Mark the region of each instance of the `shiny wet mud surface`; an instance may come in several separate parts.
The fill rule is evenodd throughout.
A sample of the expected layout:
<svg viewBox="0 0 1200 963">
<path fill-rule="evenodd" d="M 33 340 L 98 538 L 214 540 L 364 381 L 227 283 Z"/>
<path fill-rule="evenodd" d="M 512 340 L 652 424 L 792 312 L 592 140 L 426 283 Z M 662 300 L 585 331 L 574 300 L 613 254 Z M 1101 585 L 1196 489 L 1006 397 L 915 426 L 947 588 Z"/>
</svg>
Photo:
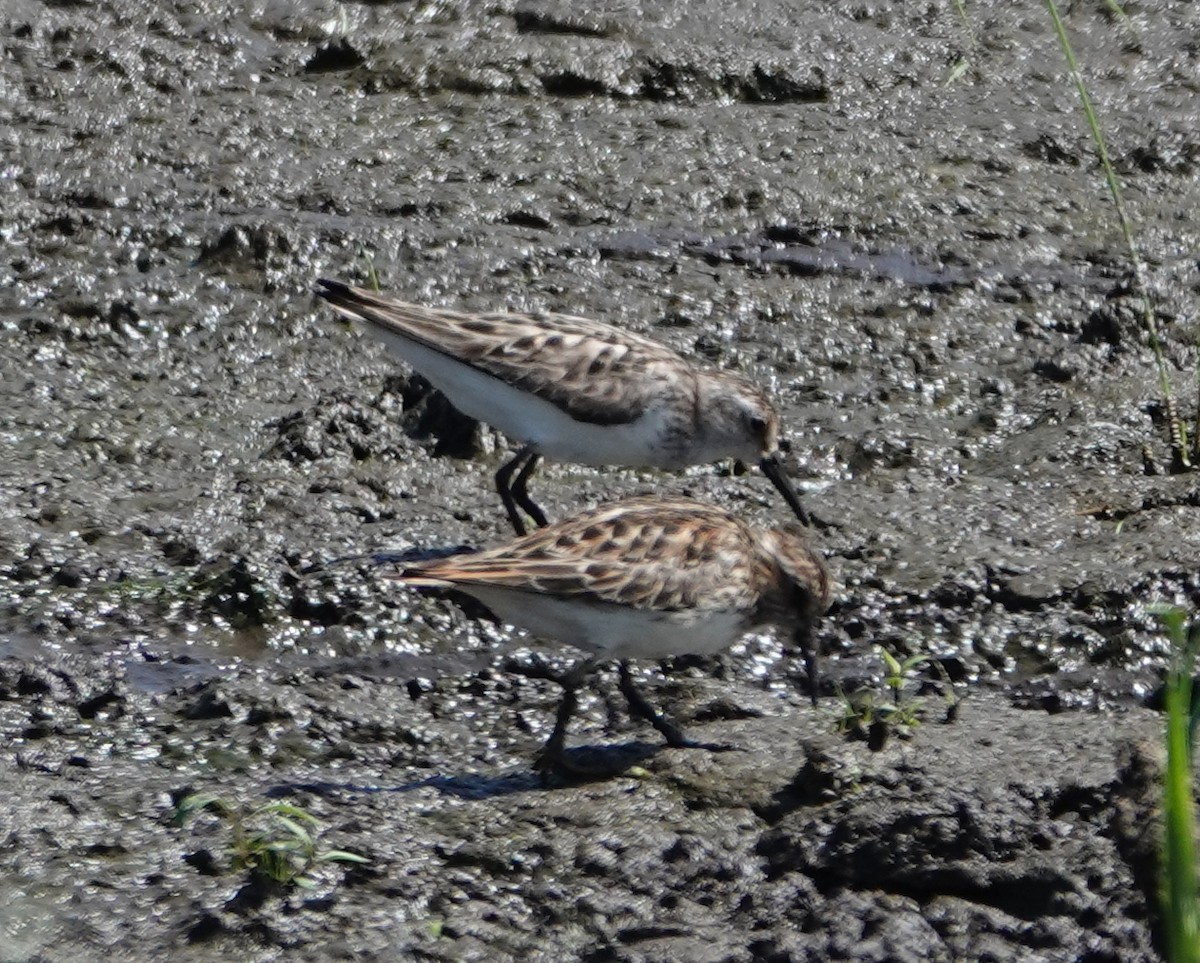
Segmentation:
<svg viewBox="0 0 1200 963">
<path fill-rule="evenodd" d="M 1157 712 L 1165 646 L 1142 604 L 1200 595 L 1200 481 L 1170 472 L 1157 379 L 1093 152 L 1041 4 L 969 5 L 970 34 L 950 4 L 603 4 L 264 4 L 14 3 L 0 15 L 3 256 L 0 260 L 0 746 L 7 802 L 0 825 L 5 959 L 236 959 L 997 960 L 1151 960 Z M 489 478 L 508 452 L 503 439 L 461 423 L 377 346 L 343 329 L 309 294 L 318 275 L 365 282 L 372 268 L 395 296 L 466 308 L 552 308 L 621 324 L 770 386 L 788 427 L 787 458 L 842 588 L 821 632 L 829 684 L 817 710 L 807 704 L 803 669 L 769 637 L 750 637 L 725 659 L 644 666 L 646 687 L 696 738 L 739 745 L 731 754 L 664 749 L 623 711 L 610 673 L 590 691 L 570 739 L 626 770 L 608 781 L 543 789 L 529 772 L 559 693 L 511 669 L 526 643 L 437 599 L 399 593 L 355 563 L 306 575 L 314 564 L 361 552 L 493 544 L 509 536 Z M 1187 416 L 1193 415 L 1199 141 L 1195 93 L 1199 16 L 1187 2 L 1138 5 L 1131 30 L 1080 4 L 1068 17 L 1149 264 L 1167 362 Z M 269 891 L 225 870 L 222 829 L 210 820 L 171 826 L 172 804 L 196 789 L 248 804 L 287 799 L 323 821 L 325 844 L 368 855 L 370 864 L 321 868 L 315 890 Z M 768 521 L 783 507 L 763 477 L 704 466 L 681 477 L 548 466 L 534 487 L 552 518 L 635 491 L 687 492 Z M 904 699 L 922 699 L 923 723 L 880 742 L 839 734 L 840 691 L 887 702 L 879 647 L 934 658 L 912 670 Z"/>
</svg>

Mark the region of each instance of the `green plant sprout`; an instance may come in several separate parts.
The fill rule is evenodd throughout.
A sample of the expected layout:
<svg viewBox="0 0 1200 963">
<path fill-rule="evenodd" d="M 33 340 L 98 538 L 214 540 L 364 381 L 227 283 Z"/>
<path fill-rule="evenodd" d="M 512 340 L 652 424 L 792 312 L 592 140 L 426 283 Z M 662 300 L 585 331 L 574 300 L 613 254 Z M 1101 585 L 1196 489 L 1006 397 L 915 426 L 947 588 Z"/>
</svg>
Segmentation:
<svg viewBox="0 0 1200 963">
<path fill-rule="evenodd" d="M 892 691 L 894 704 L 899 705 L 901 698 L 901 689 L 917 667 L 926 662 L 931 661 L 932 657 L 927 654 L 921 654 L 910 656 L 902 662 L 881 646 L 877 648 L 886 668 L 885 683 Z"/>
<path fill-rule="evenodd" d="M 248 811 L 240 804 L 232 804 L 213 794 L 197 793 L 187 796 L 179 803 L 172 818 L 173 825 L 182 826 L 192 815 L 207 811 L 229 826 L 231 836 L 227 851 L 232 871 L 244 871 L 274 883 L 310 888 L 316 884 L 310 873 L 322 864 L 331 862 L 360 863 L 370 862 L 366 857 L 342 850 L 322 850 L 318 848 L 320 822 L 301 807 L 281 802 L 269 803 Z"/>
<path fill-rule="evenodd" d="M 884 701 L 876 692 L 862 691 L 848 695 L 838 686 L 838 695 L 842 705 L 842 712 L 836 724 L 837 731 L 855 738 L 864 739 L 872 749 L 881 749 L 892 733 L 902 738 L 909 738 L 922 720 L 925 708 L 925 700 L 919 697 L 903 698 L 903 688 L 913 677 L 914 669 L 933 658 L 927 654 L 918 654 L 900 660 L 879 645 L 877 649 L 885 668 L 884 682 L 891 695 L 890 701 Z M 947 712 L 947 720 L 951 719 L 957 700 L 950 695 L 951 705 Z"/>
<path fill-rule="evenodd" d="M 835 726 L 839 733 L 867 742 L 870 748 L 880 750 L 892 734 L 904 739 L 911 738 L 913 731 L 921 723 L 923 703 L 920 699 L 909 700 L 898 705 L 881 699 L 876 692 L 862 691 L 848 695 L 838 687 L 838 696 L 842 703 L 842 713 Z"/>
</svg>

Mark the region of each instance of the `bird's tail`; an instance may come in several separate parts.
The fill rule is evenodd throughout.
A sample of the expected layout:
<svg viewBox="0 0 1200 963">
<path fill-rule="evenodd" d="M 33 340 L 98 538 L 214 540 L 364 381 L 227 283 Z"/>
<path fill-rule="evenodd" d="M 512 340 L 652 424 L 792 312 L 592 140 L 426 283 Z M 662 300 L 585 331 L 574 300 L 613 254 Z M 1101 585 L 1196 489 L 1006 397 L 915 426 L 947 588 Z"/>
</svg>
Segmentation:
<svg viewBox="0 0 1200 963">
<path fill-rule="evenodd" d="M 362 320 L 364 311 L 380 305 L 370 292 L 335 280 L 322 278 L 317 281 L 318 288 L 315 293 L 343 315 Z"/>
<path fill-rule="evenodd" d="M 383 573 L 383 578 L 400 582 L 411 587 L 442 588 L 452 588 L 454 583 L 426 575 L 418 569 L 410 569 L 392 573 Z"/>
</svg>

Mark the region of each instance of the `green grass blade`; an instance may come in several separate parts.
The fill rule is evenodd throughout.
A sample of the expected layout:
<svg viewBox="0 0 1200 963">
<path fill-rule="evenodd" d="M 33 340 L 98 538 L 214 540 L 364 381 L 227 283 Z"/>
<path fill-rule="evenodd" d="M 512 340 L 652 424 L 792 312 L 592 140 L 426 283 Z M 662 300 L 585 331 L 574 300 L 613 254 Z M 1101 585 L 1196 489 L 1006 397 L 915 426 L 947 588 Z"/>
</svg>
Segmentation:
<svg viewBox="0 0 1200 963">
<path fill-rule="evenodd" d="M 1132 29 L 1132 22 L 1123 8 L 1116 0 L 1105 0 L 1105 5 L 1113 19 L 1121 23 L 1128 28 Z"/>
<path fill-rule="evenodd" d="M 1174 410 L 1173 398 L 1157 322 L 1149 297 L 1145 264 L 1139 252 L 1119 182 L 1112 164 L 1096 111 L 1091 100 L 1055 0 L 1046 0 L 1046 5 L 1089 126 L 1104 175 L 1130 256 L 1142 309 L 1143 321 L 1155 360 L 1160 390 L 1168 413 Z M 1172 416 L 1171 437 L 1173 459 L 1176 467 L 1189 469 L 1191 462 L 1185 427 Z"/>
<path fill-rule="evenodd" d="M 1173 963 L 1195 963 L 1200 960 L 1200 908 L 1197 903 L 1195 819 L 1189 748 L 1191 677 L 1177 671 L 1169 682 L 1167 733 L 1168 762 L 1164 789 L 1165 849 L 1165 917 L 1169 960 Z"/>
<path fill-rule="evenodd" d="M 966 11 L 965 0 L 953 0 L 955 8 L 971 40 L 972 44 L 974 43 L 974 35 L 972 27 Z"/>
<path fill-rule="evenodd" d="M 966 58 L 960 58 L 952 66 L 943 82 L 943 86 L 951 86 L 964 75 L 971 65 Z"/>
<path fill-rule="evenodd" d="M 203 810 L 210 809 L 219 816 L 224 816 L 228 814 L 228 808 L 217 795 L 205 793 L 193 793 L 180 801 L 172 816 L 172 825 L 182 827 L 189 817 Z"/>
<path fill-rule="evenodd" d="M 309 847 L 301 841 L 293 839 L 283 839 L 269 841 L 261 847 L 261 852 L 282 855 L 297 855 L 303 857 L 308 852 Z"/>
<path fill-rule="evenodd" d="M 1198 638 L 1197 625 L 1188 626 L 1185 613 L 1176 606 L 1151 606 L 1150 610 L 1166 628 L 1173 651 L 1173 662 L 1166 681 L 1166 729 L 1167 761 L 1163 789 L 1163 811 L 1164 839 L 1162 855 L 1163 924 L 1168 960 L 1172 963 L 1200 963 L 1200 907 L 1197 884 L 1195 803 L 1193 792 L 1191 740 L 1192 714 L 1192 682 Z"/>
<path fill-rule="evenodd" d="M 312 847 L 314 843 L 312 836 L 300 823 L 277 813 L 274 818 L 278 824 L 292 836 L 293 840 L 288 840 L 289 844 L 302 845 L 306 847 Z"/>
<path fill-rule="evenodd" d="M 293 820 L 315 826 L 319 824 L 319 820 L 304 809 L 293 804 L 281 802 L 275 802 L 263 806 L 256 810 L 256 815 L 286 816 Z"/>
<path fill-rule="evenodd" d="M 955 61 L 944 80 L 942 86 L 949 87 L 962 77 L 970 67 L 971 60 L 977 47 L 976 38 L 966 11 L 964 0 L 954 0 L 954 5 L 965 30 L 967 40 L 966 51 Z"/>
<path fill-rule="evenodd" d="M 346 851 L 338 850 L 331 850 L 321 853 L 317 858 L 316 862 L 345 862 L 363 864 L 369 863 L 370 859 L 364 856 Z"/>
</svg>

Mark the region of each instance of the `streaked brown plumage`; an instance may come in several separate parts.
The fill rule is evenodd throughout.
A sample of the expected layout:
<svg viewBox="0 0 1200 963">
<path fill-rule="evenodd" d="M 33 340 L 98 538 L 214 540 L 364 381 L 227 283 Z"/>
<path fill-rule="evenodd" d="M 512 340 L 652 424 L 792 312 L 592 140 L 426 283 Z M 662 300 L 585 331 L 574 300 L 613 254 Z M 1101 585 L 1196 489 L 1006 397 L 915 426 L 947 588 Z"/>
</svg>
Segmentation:
<svg viewBox="0 0 1200 963">
<path fill-rule="evenodd" d="M 633 684 L 623 660 L 721 651 L 752 628 L 772 623 L 790 632 L 807 657 L 814 700 L 816 693 L 815 623 L 831 603 L 831 576 L 822 558 L 793 529 L 752 527 L 726 510 L 685 499 L 644 497 L 598 507 L 494 549 L 409 565 L 392 577 L 409 585 L 451 588 L 475 597 L 503 621 L 584 650 L 591 657 L 568 676 L 563 710 L 542 758 L 560 763 L 563 738 L 577 687 L 594 661 L 621 659 L 622 686 L 636 711 L 653 722 L 672 744 L 687 744 L 677 730 L 627 691 Z"/>
</svg>

